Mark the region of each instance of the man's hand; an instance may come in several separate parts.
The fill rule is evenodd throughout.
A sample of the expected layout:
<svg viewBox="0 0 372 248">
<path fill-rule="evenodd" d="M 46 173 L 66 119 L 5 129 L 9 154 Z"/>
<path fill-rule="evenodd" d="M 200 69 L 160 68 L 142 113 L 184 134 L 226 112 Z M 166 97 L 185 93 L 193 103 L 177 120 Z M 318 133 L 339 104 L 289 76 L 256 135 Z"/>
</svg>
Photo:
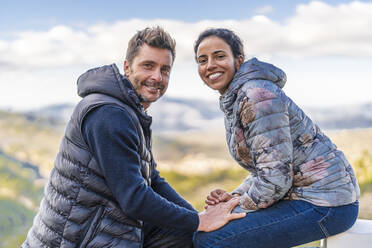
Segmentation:
<svg viewBox="0 0 372 248">
<path fill-rule="evenodd" d="M 199 225 L 197 230 L 200 231 L 208 232 L 216 230 L 222 227 L 230 221 L 236 219 L 242 218 L 246 216 L 246 213 L 231 213 L 235 206 L 239 204 L 240 197 L 235 197 L 230 200 L 226 202 L 222 202 L 216 205 L 211 205 L 204 211 L 199 214 Z"/>
<path fill-rule="evenodd" d="M 207 209 L 209 204 L 210 205 L 215 205 L 221 202 L 226 202 L 233 198 L 234 197 L 240 195 L 232 195 L 222 189 L 216 189 L 212 191 L 211 191 L 206 200 L 205 199 L 205 204 L 206 202 L 207 206 L 204 207 Z"/>
</svg>

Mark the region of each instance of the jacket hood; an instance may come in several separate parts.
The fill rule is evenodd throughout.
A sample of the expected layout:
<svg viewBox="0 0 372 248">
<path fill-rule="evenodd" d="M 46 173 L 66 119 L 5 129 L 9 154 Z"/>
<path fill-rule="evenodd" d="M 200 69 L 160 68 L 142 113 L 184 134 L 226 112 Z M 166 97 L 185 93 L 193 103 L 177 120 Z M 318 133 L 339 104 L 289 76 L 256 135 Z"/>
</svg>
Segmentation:
<svg viewBox="0 0 372 248">
<path fill-rule="evenodd" d="M 121 101 L 131 107 L 138 115 L 139 120 L 145 132 L 150 132 L 151 134 L 150 126 L 152 122 L 152 117 L 145 112 L 143 107 L 138 96 L 129 80 L 125 76 L 121 75 L 116 65 L 115 64 L 111 64 L 89 70 L 78 78 L 77 84 L 78 86 L 78 96 L 84 97 L 90 94 L 96 93 L 103 94 L 113 97 Z"/>
<path fill-rule="evenodd" d="M 121 75 L 116 65 L 115 64 L 111 64 L 89 70 L 83 74 L 79 77 L 77 82 L 78 90 L 78 96 L 84 97 L 90 94 L 94 93 L 98 93 L 108 95 L 118 99 L 135 109 L 142 108 L 139 98 L 129 80 L 125 76 Z"/>
<path fill-rule="evenodd" d="M 286 74 L 282 70 L 275 66 L 271 64 L 260 61 L 256 58 L 253 58 L 243 63 L 239 69 L 234 76 L 233 80 L 232 80 L 226 93 L 229 94 L 229 92 L 233 91 L 238 88 L 244 83 L 250 80 L 266 80 L 270 81 L 278 86 L 278 87 L 283 88 L 286 82 Z"/>
</svg>

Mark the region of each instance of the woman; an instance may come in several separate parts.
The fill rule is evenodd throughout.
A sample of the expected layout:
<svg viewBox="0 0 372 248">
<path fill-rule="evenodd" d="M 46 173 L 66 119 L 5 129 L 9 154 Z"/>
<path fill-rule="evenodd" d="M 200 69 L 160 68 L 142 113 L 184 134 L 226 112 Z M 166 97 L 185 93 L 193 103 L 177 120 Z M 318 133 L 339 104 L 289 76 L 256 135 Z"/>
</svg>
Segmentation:
<svg viewBox="0 0 372 248">
<path fill-rule="evenodd" d="M 194 48 L 200 77 L 206 85 L 220 93 L 220 107 L 224 114 L 227 144 L 232 157 L 243 167 L 251 173 L 239 187 L 230 194 L 220 188 L 212 191 L 206 199 L 207 209 L 217 207 L 219 202 L 227 201 L 234 197 L 240 197 L 240 207 L 234 211 L 247 211 L 246 217 L 232 221 L 219 230 L 212 232 L 197 232 L 194 237 L 194 247 L 239 247 L 270 248 L 289 247 L 321 239 L 344 231 L 352 226 L 358 215 L 358 200 L 360 192 L 353 170 L 343 154 L 330 140 L 290 98 L 286 96 L 282 89 L 286 81 L 286 75 L 282 70 L 270 64 L 262 62 L 254 58 L 245 62 L 242 41 L 232 31 L 225 29 L 207 29 L 199 35 Z"/>
</svg>

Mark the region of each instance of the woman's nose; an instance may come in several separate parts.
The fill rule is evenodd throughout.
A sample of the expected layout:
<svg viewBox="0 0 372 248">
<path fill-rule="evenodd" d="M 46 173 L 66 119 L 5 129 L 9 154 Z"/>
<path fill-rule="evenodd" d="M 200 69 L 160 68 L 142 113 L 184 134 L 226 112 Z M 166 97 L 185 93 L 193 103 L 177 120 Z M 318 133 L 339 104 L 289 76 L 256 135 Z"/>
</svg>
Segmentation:
<svg viewBox="0 0 372 248">
<path fill-rule="evenodd" d="M 215 68 L 216 66 L 215 62 L 213 61 L 215 60 L 209 60 L 207 64 L 207 70 L 211 70 Z"/>
</svg>

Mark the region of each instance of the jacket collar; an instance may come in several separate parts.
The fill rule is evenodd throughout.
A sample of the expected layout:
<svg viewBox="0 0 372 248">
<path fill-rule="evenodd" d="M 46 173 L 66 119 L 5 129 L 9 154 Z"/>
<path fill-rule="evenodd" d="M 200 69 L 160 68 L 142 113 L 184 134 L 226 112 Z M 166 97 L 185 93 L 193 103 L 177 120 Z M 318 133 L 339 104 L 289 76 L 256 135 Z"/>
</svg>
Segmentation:
<svg viewBox="0 0 372 248">
<path fill-rule="evenodd" d="M 120 74 L 119 70 L 115 64 L 111 64 L 100 67 L 94 68 L 86 72 L 79 77 L 77 82 L 78 90 L 78 96 L 84 97 L 90 94 L 95 93 L 105 94 L 118 99 L 131 107 L 138 115 L 141 123 L 143 127 L 150 127 L 152 120 L 151 116 L 147 115 L 142 105 L 138 96 L 129 80 L 124 76 Z"/>
<path fill-rule="evenodd" d="M 224 94 L 220 96 L 220 107 L 223 111 L 230 108 L 234 102 L 236 98 L 237 93 L 241 86 L 251 80 L 265 80 L 270 81 L 278 86 L 278 87 L 283 88 L 286 82 L 286 74 L 280 69 L 271 64 L 260 61 L 256 58 L 253 58 L 243 63 L 239 69 L 235 74 L 233 79 L 229 85 L 227 90 Z"/>
</svg>

